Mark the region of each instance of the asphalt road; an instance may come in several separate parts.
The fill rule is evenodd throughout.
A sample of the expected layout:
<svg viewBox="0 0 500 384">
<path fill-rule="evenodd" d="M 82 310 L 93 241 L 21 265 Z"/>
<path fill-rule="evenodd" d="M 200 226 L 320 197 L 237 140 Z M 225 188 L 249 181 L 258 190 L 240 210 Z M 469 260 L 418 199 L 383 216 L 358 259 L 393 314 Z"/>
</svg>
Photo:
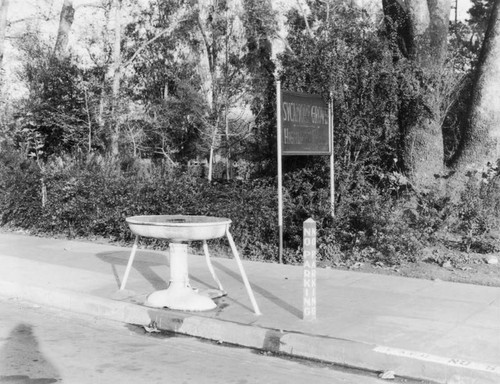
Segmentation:
<svg viewBox="0 0 500 384">
<path fill-rule="evenodd" d="M 142 328 L 56 310 L 14 300 L 0 299 L 0 383 L 18 384 L 81 383 L 149 383 L 189 384 L 194 383 L 228 383 L 241 384 L 264 383 L 325 383 L 380 384 L 388 381 L 378 379 L 376 375 L 336 369 L 328 365 L 267 355 L 252 350 L 221 345 L 189 337 L 183 337 L 147 332 Z"/>
</svg>

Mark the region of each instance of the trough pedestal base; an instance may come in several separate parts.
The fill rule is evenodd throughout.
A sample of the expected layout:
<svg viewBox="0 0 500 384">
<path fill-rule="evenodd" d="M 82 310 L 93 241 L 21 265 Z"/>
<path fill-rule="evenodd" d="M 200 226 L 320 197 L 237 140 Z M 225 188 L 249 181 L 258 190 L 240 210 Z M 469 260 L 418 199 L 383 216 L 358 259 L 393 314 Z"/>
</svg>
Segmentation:
<svg viewBox="0 0 500 384">
<path fill-rule="evenodd" d="M 204 311 L 216 308 L 215 302 L 208 297 L 198 293 L 189 286 L 176 286 L 170 285 L 168 289 L 154 292 L 148 296 L 146 305 L 158 308 L 167 308 L 176 310 L 191 311 Z"/>
<path fill-rule="evenodd" d="M 216 308 L 216 303 L 209 297 L 199 293 L 189 285 L 187 244 L 169 243 L 170 255 L 170 284 L 167 289 L 154 292 L 147 297 L 146 305 L 158 308 L 166 308 L 187 311 L 204 311 Z"/>
</svg>

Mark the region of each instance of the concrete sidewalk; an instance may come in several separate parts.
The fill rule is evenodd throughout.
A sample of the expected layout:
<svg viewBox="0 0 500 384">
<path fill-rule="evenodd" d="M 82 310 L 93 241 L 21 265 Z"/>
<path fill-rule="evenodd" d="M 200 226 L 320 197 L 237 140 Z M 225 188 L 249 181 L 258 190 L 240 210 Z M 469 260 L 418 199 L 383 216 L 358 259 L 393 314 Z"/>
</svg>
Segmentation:
<svg viewBox="0 0 500 384">
<path fill-rule="evenodd" d="M 0 237 L 0 296 L 15 297 L 46 305 L 129 323 L 146 325 L 154 321 L 158 328 L 229 343 L 302 357 L 318 359 L 342 365 L 375 371 L 393 370 L 398 376 L 415 378 L 439 383 L 500 383 L 500 288 L 377 275 L 318 268 L 317 295 L 317 321 L 309 322 L 302 321 L 302 267 L 253 262 L 243 262 L 262 314 L 255 316 L 234 260 L 213 257 L 213 265 L 228 295 L 218 300 L 218 308 L 212 311 L 191 313 L 146 307 L 142 304 L 149 293 L 166 288 L 169 277 L 167 252 L 139 250 L 125 291 L 118 291 L 130 252 L 129 248 L 83 242 L 32 237 L 18 234 L 2 233 Z M 202 255 L 190 255 L 189 264 L 191 284 L 201 289 L 216 288 Z"/>
</svg>

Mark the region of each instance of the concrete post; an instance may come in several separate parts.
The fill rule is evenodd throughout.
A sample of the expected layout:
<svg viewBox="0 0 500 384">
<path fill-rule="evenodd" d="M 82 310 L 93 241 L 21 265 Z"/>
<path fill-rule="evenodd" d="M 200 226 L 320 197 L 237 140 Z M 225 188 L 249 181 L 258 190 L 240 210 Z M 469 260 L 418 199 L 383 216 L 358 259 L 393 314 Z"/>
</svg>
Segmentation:
<svg viewBox="0 0 500 384">
<path fill-rule="evenodd" d="M 316 319 L 316 223 L 311 217 L 303 223 L 303 261 L 304 265 L 303 274 L 304 279 L 303 286 L 303 320 L 311 321 Z"/>
</svg>

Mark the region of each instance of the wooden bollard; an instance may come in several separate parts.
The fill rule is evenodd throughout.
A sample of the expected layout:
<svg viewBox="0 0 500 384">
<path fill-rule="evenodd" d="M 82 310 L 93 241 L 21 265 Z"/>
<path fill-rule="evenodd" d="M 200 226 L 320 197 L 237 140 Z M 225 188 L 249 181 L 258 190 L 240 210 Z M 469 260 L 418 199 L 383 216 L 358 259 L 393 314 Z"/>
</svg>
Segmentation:
<svg viewBox="0 0 500 384">
<path fill-rule="evenodd" d="M 303 275 L 304 279 L 303 284 L 303 320 L 311 321 L 316 319 L 316 223 L 311 217 L 303 223 L 303 261 L 304 265 L 303 270 Z"/>
</svg>

